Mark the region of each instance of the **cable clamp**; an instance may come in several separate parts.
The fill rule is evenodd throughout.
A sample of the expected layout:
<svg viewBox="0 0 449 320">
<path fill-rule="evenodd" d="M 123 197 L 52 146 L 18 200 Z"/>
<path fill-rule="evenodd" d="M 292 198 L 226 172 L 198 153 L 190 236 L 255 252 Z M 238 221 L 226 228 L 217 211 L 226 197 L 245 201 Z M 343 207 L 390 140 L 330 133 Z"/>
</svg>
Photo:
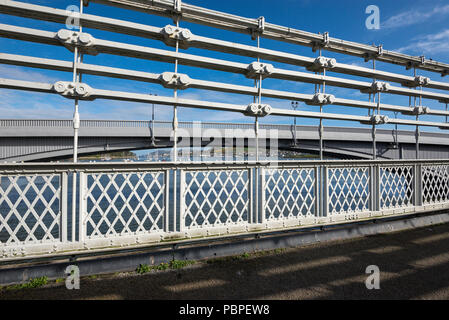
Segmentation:
<svg viewBox="0 0 449 320">
<path fill-rule="evenodd" d="M 82 83 L 77 83 L 60 81 L 53 84 L 53 90 L 57 93 L 64 97 L 72 99 L 90 100 L 90 101 L 95 99 L 95 97 L 92 97 L 93 89 L 89 85 Z"/>
<path fill-rule="evenodd" d="M 304 102 L 308 105 L 327 105 L 332 104 L 334 103 L 336 99 L 334 95 L 321 93 L 317 93 L 312 97 L 313 98 L 309 101 Z"/>
<path fill-rule="evenodd" d="M 317 57 L 313 63 L 307 67 L 305 68 L 309 71 L 317 72 L 321 72 L 325 69 L 331 69 L 335 67 L 337 63 L 337 62 L 335 58 L 329 58 L 321 56 Z"/>
<path fill-rule="evenodd" d="M 188 88 L 188 87 L 191 83 L 191 79 L 188 75 L 170 72 L 163 72 L 159 77 L 159 79 L 164 87 L 167 88 L 174 89 L 174 88 L 183 90 L 184 89 Z"/>
<path fill-rule="evenodd" d="M 385 115 L 374 115 L 367 121 L 360 121 L 361 124 L 372 125 L 380 125 L 389 123 L 389 117 Z"/>
<path fill-rule="evenodd" d="M 246 77 L 251 79 L 255 78 L 259 78 L 261 74 L 263 79 L 264 79 L 272 74 L 275 70 L 274 66 L 271 64 L 256 62 L 252 62 L 254 63 L 249 64 L 247 68 L 247 72 Z"/>
<path fill-rule="evenodd" d="M 381 92 L 388 92 L 390 89 L 390 84 L 385 82 L 376 81 L 372 83 L 371 87 L 365 89 L 359 90 L 363 93 L 367 93 L 371 94 Z"/>
<path fill-rule="evenodd" d="M 91 34 L 81 32 L 73 31 L 65 29 L 62 29 L 57 32 L 56 37 L 69 51 L 73 52 L 75 47 L 78 47 L 82 53 L 93 55 L 99 54 L 95 47 L 95 39 Z"/>
<path fill-rule="evenodd" d="M 254 103 L 249 105 L 248 104 L 247 110 L 243 113 L 247 116 L 254 116 L 263 117 L 268 115 L 272 113 L 272 108 L 270 105 L 266 104 L 260 104 Z"/>
<path fill-rule="evenodd" d="M 176 46 L 177 41 L 182 49 L 186 49 L 189 47 L 189 43 L 193 38 L 194 36 L 190 30 L 186 28 L 181 28 L 171 25 L 167 25 L 159 31 L 162 34 L 164 43 L 169 46 Z"/>
<path fill-rule="evenodd" d="M 430 78 L 422 76 L 417 76 L 411 81 L 409 81 L 402 84 L 403 86 L 407 87 L 414 88 L 422 86 L 427 86 L 430 82 Z"/>
<path fill-rule="evenodd" d="M 408 111 L 402 111 L 401 113 L 404 115 L 422 115 L 427 114 L 430 112 L 430 108 L 425 106 L 412 106 L 410 110 Z"/>
</svg>

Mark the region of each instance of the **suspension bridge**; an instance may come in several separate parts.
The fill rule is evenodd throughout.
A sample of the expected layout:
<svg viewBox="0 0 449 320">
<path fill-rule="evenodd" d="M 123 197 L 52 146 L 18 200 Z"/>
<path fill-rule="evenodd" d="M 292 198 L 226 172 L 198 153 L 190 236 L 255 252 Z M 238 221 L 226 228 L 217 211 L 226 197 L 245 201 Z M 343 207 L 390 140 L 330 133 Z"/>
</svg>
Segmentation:
<svg viewBox="0 0 449 320">
<path fill-rule="evenodd" d="M 329 33 L 317 34 L 269 23 L 264 17 L 246 18 L 187 4 L 177 0 L 81 0 L 79 13 L 16 1 L 0 0 L 0 13 L 65 25 L 57 29 L 50 23 L 47 30 L 0 23 L 0 37 L 64 48 L 73 56 L 73 60 L 51 59 L 0 52 L 0 63 L 28 68 L 59 71 L 73 78 L 50 83 L 0 78 L 0 88 L 60 96 L 73 101 L 74 117 L 70 120 L 40 120 L 0 119 L 0 263 L 7 265 L 38 259 L 64 259 L 152 248 L 183 246 L 248 237 L 261 238 L 275 233 L 379 220 L 437 214 L 449 208 L 449 154 L 448 124 L 449 83 L 417 74 L 421 71 L 439 76 L 449 75 L 449 64 L 386 50 L 381 46 L 373 46 L 332 38 Z M 159 105 L 173 110 L 173 121 L 135 121 L 81 120 L 79 101 L 88 104 L 95 100 L 111 100 Z M 238 143 L 256 148 L 255 160 L 241 162 L 180 162 L 177 156 L 180 148 L 194 146 L 199 137 L 199 146 L 234 146 Z M 79 155 L 109 151 L 157 148 L 173 148 L 173 160 L 166 163 L 85 163 L 77 161 Z M 100 89 L 84 81 L 83 75 L 112 78 L 160 85 L 170 92 L 168 96 Z M 111 6 L 172 19 L 174 24 L 154 26 L 87 13 L 90 4 Z M 236 113 L 251 120 L 251 124 L 179 122 L 179 107 Z M 98 60 L 104 55 L 121 56 L 174 65 L 160 74 L 89 63 L 83 59 Z M 312 152 L 319 155 L 320 161 L 275 161 L 259 159 L 259 149 L 265 148 L 272 132 L 276 138 L 276 148 Z M 254 40 L 253 46 L 195 34 L 181 25 L 185 22 L 246 34 Z M 236 104 L 181 98 L 179 91 L 193 89 L 247 96 L 249 104 Z M 200 79 L 178 72 L 180 65 L 223 72 L 245 79 L 239 84 Z M 262 47 L 263 38 L 312 48 L 314 57 Z M 160 41 L 167 47 L 163 49 L 106 39 L 102 31 Z M 264 85 L 267 79 L 311 84 L 313 94 L 276 90 Z M 320 121 L 316 127 L 260 124 L 260 119 L 276 117 L 307 118 Z M 317 109 L 313 111 L 276 108 L 265 102 L 269 99 L 299 101 Z M 342 63 L 332 57 L 333 53 L 350 55 L 373 65 L 368 67 Z M 223 59 L 188 53 L 190 47 L 226 53 L 232 58 Z M 376 62 L 398 65 L 414 72 L 409 76 L 376 68 Z M 362 94 L 363 99 L 358 100 L 339 97 L 331 93 L 334 87 Z M 389 96 L 409 97 L 407 106 L 384 103 Z M 325 120 L 336 120 L 349 124 L 344 127 L 324 127 Z M 414 131 L 383 129 L 385 125 L 414 126 Z M 12 271 L 0 271 L 0 282 L 13 281 Z M 327 105 L 340 106 L 341 113 L 324 112 Z M 74 18 L 79 22 L 75 30 L 65 24 Z M 72 159 L 72 162 L 42 162 L 42 160 Z M 250 63 L 236 62 L 242 57 L 255 59 Z M 345 160 L 326 161 L 325 155 Z M 425 106 L 423 101 L 432 101 L 436 107 Z M 421 131 L 422 127 L 433 128 L 432 132 Z M 446 221 L 440 214 L 434 221 Z M 401 117 L 388 117 L 392 111 Z M 355 129 L 354 122 L 365 127 Z"/>
</svg>

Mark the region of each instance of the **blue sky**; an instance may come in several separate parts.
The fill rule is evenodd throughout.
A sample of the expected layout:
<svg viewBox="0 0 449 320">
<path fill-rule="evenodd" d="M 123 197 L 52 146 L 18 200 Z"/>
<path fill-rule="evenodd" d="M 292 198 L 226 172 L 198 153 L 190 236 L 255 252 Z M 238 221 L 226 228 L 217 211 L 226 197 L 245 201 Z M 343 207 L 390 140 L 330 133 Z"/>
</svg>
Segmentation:
<svg viewBox="0 0 449 320">
<path fill-rule="evenodd" d="M 332 37 L 369 44 L 382 44 L 386 50 L 396 50 L 413 55 L 424 55 L 435 60 L 449 62 L 449 1 L 368 1 L 346 0 L 342 1 L 282 0 L 229 0 L 225 1 L 207 0 L 190 0 L 189 3 L 242 16 L 256 18 L 263 15 L 268 22 L 316 33 L 328 31 Z M 73 101 L 57 96 L 0 89 L 0 118 L 60 118 L 71 119 L 73 111 Z M 117 119 L 142 120 L 151 119 L 151 105 L 103 100 L 98 100 L 91 102 L 80 102 L 81 119 Z M 19 54 L 71 61 L 74 55 L 64 48 L 30 43 L 0 38 L 0 52 Z M 82 81 L 96 88 L 172 96 L 172 91 L 153 84 L 91 76 L 85 76 Z M 86 56 L 85 62 L 95 64 L 158 73 L 172 70 L 174 65 L 101 54 L 97 56 Z M 84 12 L 162 27 L 173 22 L 169 19 L 132 11 L 91 3 Z M 71 73 L 47 71 L 20 67 L 0 65 L 0 77 L 51 83 L 61 80 L 71 81 Z M 179 120 L 223 121 L 248 122 L 253 120 L 236 113 L 208 111 L 180 108 Z M 195 78 L 252 86 L 252 81 L 242 76 L 223 72 L 180 66 L 179 72 L 186 73 Z M 181 92 L 180 97 L 241 104 L 249 104 L 253 99 L 247 96 L 189 89 Z M 190 28 L 195 34 L 248 44 L 254 44 L 249 35 L 237 34 L 212 28 L 180 22 L 182 27 Z M 95 37 L 110 40 L 173 50 L 158 41 L 94 30 L 84 29 Z M 41 29 L 55 32 L 64 27 L 58 24 L 0 14 L 0 23 Z M 314 85 L 269 79 L 264 82 L 263 87 L 305 93 L 313 93 Z M 312 57 L 318 55 L 309 48 L 262 39 L 261 46 Z M 368 16 L 364 11 L 369 4 L 380 7 L 381 30 L 368 30 L 364 23 Z M 247 63 L 255 59 L 191 48 L 189 53 Z M 327 87 L 327 91 L 337 97 L 364 100 L 368 97 L 356 91 L 341 88 Z M 24 2 L 64 9 L 79 2 L 71 0 L 33 0 Z M 365 63 L 363 59 L 324 51 L 322 55 L 336 58 L 339 62 L 370 67 L 371 63 Z M 366 114 L 366 110 L 337 106 L 326 106 L 324 111 L 352 114 Z M 406 106 L 409 102 L 407 97 L 384 95 L 381 102 Z M 170 120 L 172 116 L 172 107 L 157 106 L 156 118 L 160 120 Z M 378 63 L 379 69 L 412 75 L 403 67 Z M 290 108 L 290 102 L 284 100 L 264 99 L 263 103 L 268 103 L 277 108 Z M 266 117 L 261 122 L 270 123 L 292 123 L 292 118 Z M 357 123 L 332 121 L 325 121 L 326 125 L 342 125 L 361 126 Z M 425 100 L 423 104 L 433 108 L 444 108 L 437 101 Z M 449 81 L 437 74 L 417 71 L 436 80 Z M 304 71 L 301 67 L 272 63 L 277 67 Z M 297 123 L 314 125 L 318 120 L 300 119 Z M 301 105 L 302 110 L 317 111 L 317 107 Z M 444 121 L 441 117 L 423 117 L 423 120 Z M 347 78 L 356 78 L 343 75 L 331 74 Z M 385 112 L 392 117 L 392 113 Z"/>
</svg>

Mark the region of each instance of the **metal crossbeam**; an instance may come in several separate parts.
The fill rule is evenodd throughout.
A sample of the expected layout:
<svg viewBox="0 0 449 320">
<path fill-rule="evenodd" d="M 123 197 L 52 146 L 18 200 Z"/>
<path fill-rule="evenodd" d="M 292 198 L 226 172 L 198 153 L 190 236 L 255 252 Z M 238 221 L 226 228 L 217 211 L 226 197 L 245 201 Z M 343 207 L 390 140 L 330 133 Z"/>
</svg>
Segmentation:
<svg viewBox="0 0 449 320">
<path fill-rule="evenodd" d="M 402 65 L 407 67 L 414 66 L 420 69 L 445 74 L 449 71 L 449 64 L 431 60 L 425 60 L 424 63 L 422 57 L 412 56 L 387 50 L 383 50 L 382 55 L 378 55 L 378 47 L 353 42 L 331 37 L 324 43 L 326 50 L 356 56 L 363 58 L 374 55 L 378 61 Z M 183 3 L 181 10 L 182 19 L 185 21 L 214 27 L 247 34 L 251 33 L 251 30 L 257 29 L 259 23 L 258 19 L 242 17 Z M 323 43 L 325 39 L 322 34 L 316 34 L 292 28 L 281 26 L 266 22 L 264 30 L 260 37 L 312 47 Z M 173 0 L 152 0 L 151 2 L 144 0 L 89 0 L 92 2 L 121 7 L 127 9 L 131 9 L 167 17 L 172 17 Z"/>
</svg>

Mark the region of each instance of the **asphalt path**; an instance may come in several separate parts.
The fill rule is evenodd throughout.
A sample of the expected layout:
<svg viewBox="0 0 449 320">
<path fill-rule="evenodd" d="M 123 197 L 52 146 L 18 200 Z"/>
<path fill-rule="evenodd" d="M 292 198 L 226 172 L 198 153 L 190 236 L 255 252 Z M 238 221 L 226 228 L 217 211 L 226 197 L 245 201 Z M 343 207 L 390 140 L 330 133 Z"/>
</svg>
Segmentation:
<svg viewBox="0 0 449 320">
<path fill-rule="evenodd" d="M 197 262 L 193 265 L 179 270 L 153 271 L 140 276 L 134 272 L 85 278 L 81 278 L 81 286 L 79 290 L 67 290 L 63 281 L 57 284 L 53 283 L 41 288 L 0 291 L 0 299 L 187 299 L 191 300 L 214 299 L 408 299 L 449 299 L 449 224 L 394 233 L 372 236 L 350 240 L 322 243 L 267 253 L 254 254 L 222 259 Z M 371 276 L 369 283 L 375 285 L 373 274 L 366 274 L 367 266 L 377 266 L 379 270 L 379 289 L 367 289 L 366 280 Z"/>
</svg>

